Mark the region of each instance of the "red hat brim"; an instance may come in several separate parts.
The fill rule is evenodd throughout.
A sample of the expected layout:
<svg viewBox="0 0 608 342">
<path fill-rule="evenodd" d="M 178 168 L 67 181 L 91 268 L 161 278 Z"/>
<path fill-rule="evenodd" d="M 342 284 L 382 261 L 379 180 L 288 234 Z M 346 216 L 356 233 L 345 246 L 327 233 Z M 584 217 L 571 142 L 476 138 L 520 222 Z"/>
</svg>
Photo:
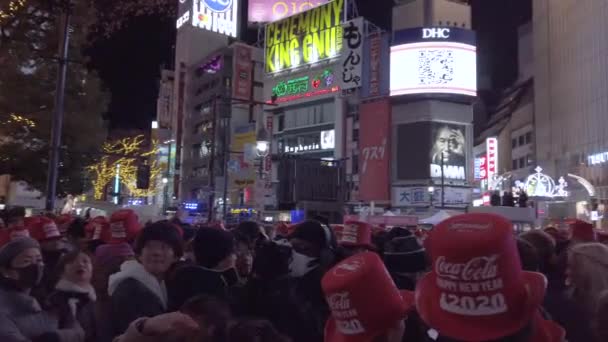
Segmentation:
<svg viewBox="0 0 608 342">
<path fill-rule="evenodd" d="M 545 295 L 547 283 L 547 279 L 540 273 L 523 271 L 522 274 L 527 294 L 526 298 L 521 299 L 526 301 L 521 313 L 514 313 L 510 322 L 499 322 L 499 324 L 477 324 L 473 326 L 466 324 L 456 315 L 447 314 L 440 306 L 441 290 L 435 284 L 435 279 L 432 273 L 427 274 L 417 283 L 416 298 L 416 308 L 423 321 L 430 327 L 436 330 L 441 334 L 454 339 L 469 341 L 480 341 L 493 340 L 514 334 L 530 323 L 535 313 L 541 305 Z"/>
<path fill-rule="evenodd" d="M 324 342 L 373 342 L 375 338 L 376 338 L 387 331 L 369 331 L 361 334 L 351 335 L 344 335 L 337 330 L 336 322 L 332 316 L 330 316 L 326 323 L 324 331 Z M 399 292 L 402 294 L 402 317 L 403 319 L 407 318 L 407 314 L 414 308 L 414 292 L 404 290 Z"/>
</svg>

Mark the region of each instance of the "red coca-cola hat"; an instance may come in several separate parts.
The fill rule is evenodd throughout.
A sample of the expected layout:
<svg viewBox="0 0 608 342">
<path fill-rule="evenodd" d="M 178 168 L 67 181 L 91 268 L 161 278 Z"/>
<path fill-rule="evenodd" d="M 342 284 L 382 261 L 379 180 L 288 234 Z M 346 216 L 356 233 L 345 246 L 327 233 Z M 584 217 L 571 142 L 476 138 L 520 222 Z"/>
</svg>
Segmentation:
<svg viewBox="0 0 608 342">
<path fill-rule="evenodd" d="M 568 222 L 570 227 L 571 233 L 571 239 L 576 240 L 582 242 L 593 242 L 597 241 L 596 233 L 592 224 L 581 220 L 573 220 Z"/>
<path fill-rule="evenodd" d="M 357 221 L 346 221 L 338 237 L 337 233 L 336 236 L 338 245 L 348 247 L 363 247 L 371 249 L 374 249 L 371 239 L 372 233 L 372 226 L 368 223 Z"/>
<path fill-rule="evenodd" d="M 330 224 L 330 227 L 334 233 L 335 237 L 336 237 L 336 241 L 340 241 L 342 234 L 342 233 L 344 229 L 344 225 L 342 224 Z"/>
<path fill-rule="evenodd" d="M 112 213 L 109 224 L 110 228 L 109 234 L 102 234 L 102 240 L 107 243 L 116 244 L 114 243 L 132 242 L 134 240 L 141 229 L 137 214 L 131 209 L 122 209 Z"/>
<path fill-rule="evenodd" d="M 73 216 L 68 214 L 64 214 L 59 216 L 55 219 L 55 221 L 59 230 L 62 235 L 66 234 L 70 225 L 74 220 Z"/>
<path fill-rule="evenodd" d="M 38 219 L 33 221 L 29 227 L 29 232 L 32 238 L 40 242 L 57 239 L 61 238 L 61 234 L 54 220 L 44 216 L 40 216 Z"/>
<path fill-rule="evenodd" d="M 30 238 L 30 230 L 23 226 L 17 226 L 9 230 L 9 240 L 11 241 L 15 239 L 26 237 Z"/>
<path fill-rule="evenodd" d="M 540 273 L 522 271 L 511 222 L 500 216 L 492 214 L 475 213 L 456 216 L 443 221 L 430 232 L 425 244 L 432 260 L 433 270 L 422 278 L 417 285 L 416 294 L 416 307 L 421 317 L 428 326 L 438 331 L 440 335 L 464 341 L 478 341 L 493 340 L 514 334 L 529 324 L 543 301 L 547 279 Z"/>
<path fill-rule="evenodd" d="M 357 254 L 342 261 L 327 272 L 322 279 L 322 286 L 326 300 L 331 310 L 331 315 L 325 326 L 325 342 L 371 342 L 377 337 L 395 326 L 397 322 L 406 318 L 409 310 L 413 309 L 414 298 L 412 292 L 398 290 L 380 258 L 375 252 L 365 252 Z"/>
<path fill-rule="evenodd" d="M 10 241 L 10 230 L 6 229 L 0 229 L 0 248 L 6 244 Z"/>
<path fill-rule="evenodd" d="M 104 235 L 109 237 L 110 233 L 109 222 L 104 216 L 97 216 L 88 222 L 85 227 L 85 236 L 86 240 L 103 240 Z"/>
</svg>

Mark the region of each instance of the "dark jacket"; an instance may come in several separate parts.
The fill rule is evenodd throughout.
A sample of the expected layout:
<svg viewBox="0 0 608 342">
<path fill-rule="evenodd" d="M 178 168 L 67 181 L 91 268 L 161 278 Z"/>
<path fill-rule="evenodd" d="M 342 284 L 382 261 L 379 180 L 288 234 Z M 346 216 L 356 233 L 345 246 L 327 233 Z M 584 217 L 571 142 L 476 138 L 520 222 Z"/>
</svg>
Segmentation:
<svg viewBox="0 0 608 342">
<path fill-rule="evenodd" d="M 170 311 L 178 310 L 190 299 L 199 295 L 209 295 L 229 302 L 231 301 L 230 294 L 227 284 L 222 277 L 221 273 L 198 266 L 194 265 L 185 265 L 174 271 L 173 276 L 167 281 L 169 304 Z"/>
<path fill-rule="evenodd" d="M 546 296 L 543 304 L 545 309 L 550 315 L 552 319 L 566 330 L 566 337 L 568 342 L 585 342 L 594 341 L 593 333 L 591 327 L 591 314 L 586 311 L 581 303 L 575 299 L 575 297 L 565 292 L 549 291 Z"/>
<path fill-rule="evenodd" d="M 76 320 L 62 319 L 57 313 L 42 310 L 42 308 L 36 299 L 28 294 L 17 290 L 10 279 L 0 278 L 0 341 L 5 342 L 53 341 L 70 342 L 80 342 L 84 341 L 84 332 Z M 59 322 L 64 320 L 66 324 L 62 327 Z"/>
<path fill-rule="evenodd" d="M 152 275 L 147 272 L 140 263 L 134 260 L 128 260 L 121 267 L 121 271 L 115 274 L 110 276 L 108 290 L 111 300 L 111 312 L 112 328 L 115 336 L 119 335 L 125 332 L 131 322 L 141 317 L 152 317 L 167 312 L 167 292 L 164 282 L 160 282 Z"/>
<path fill-rule="evenodd" d="M 297 319 L 293 319 L 294 324 L 288 333 L 294 342 L 322 342 L 325 323 L 329 317 L 330 311 L 324 296 L 321 285 L 321 280 L 324 272 L 319 268 L 316 268 L 300 278 L 295 278 L 291 280 L 290 287 L 290 295 L 295 304 L 291 307 Z"/>
<path fill-rule="evenodd" d="M 76 310 L 76 318 L 80 324 L 85 333 L 85 342 L 94 342 L 98 341 L 97 336 L 95 309 L 96 294 L 92 286 L 84 287 L 78 285 L 63 279 L 61 279 L 57 284 L 54 291 L 50 294 L 46 302 L 49 308 L 57 308 L 59 311 L 70 310 L 72 304 Z M 67 323 L 59 321 L 60 326 L 64 325 Z"/>
</svg>

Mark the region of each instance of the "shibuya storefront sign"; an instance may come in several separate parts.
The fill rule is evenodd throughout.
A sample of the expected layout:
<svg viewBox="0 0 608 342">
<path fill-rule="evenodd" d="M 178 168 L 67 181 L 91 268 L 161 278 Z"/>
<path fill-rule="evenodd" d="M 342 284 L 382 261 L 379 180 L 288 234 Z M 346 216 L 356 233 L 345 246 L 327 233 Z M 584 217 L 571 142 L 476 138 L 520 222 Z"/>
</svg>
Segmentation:
<svg viewBox="0 0 608 342">
<path fill-rule="evenodd" d="M 307 75 L 295 78 L 288 79 L 278 82 L 272 89 L 272 93 L 276 98 L 276 103 L 285 102 L 307 97 L 317 96 L 339 91 L 340 87 L 335 84 L 336 82 L 334 73 L 332 69 L 326 69 L 312 76 Z"/>
<path fill-rule="evenodd" d="M 327 2 L 327 0 L 249 0 L 248 5 L 248 21 L 251 23 L 261 23 L 272 22 L 303 12 Z"/>
<path fill-rule="evenodd" d="M 608 152 L 604 152 L 595 154 L 588 156 L 588 165 L 596 165 L 603 164 L 608 162 Z"/>
<path fill-rule="evenodd" d="M 265 69 L 268 74 L 291 69 L 339 56 L 342 50 L 343 42 L 343 31 L 342 24 L 345 14 L 345 0 L 336 0 L 273 23 L 267 24 L 265 36 Z"/>
<path fill-rule="evenodd" d="M 392 205 L 396 207 L 427 207 L 431 205 L 431 195 L 428 191 L 428 187 L 392 187 Z M 445 191 L 443 201 L 445 207 L 465 207 L 471 203 L 471 189 L 464 188 L 444 187 Z M 433 205 L 439 206 L 441 201 L 441 187 L 435 187 L 433 194 Z"/>
<path fill-rule="evenodd" d="M 189 23 L 195 27 L 222 34 L 233 37 L 237 37 L 238 29 L 238 6 L 239 0 L 180 0 L 180 13 L 176 24 L 177 30 Z M 189 9 L 187 6 L 190 2 L 192 6 Z"/>
<path fill-rule="evenodd" d="M 326 150 L 330 150 L 335 148 L 335 130 L 331 130 L 321 131 L 319 135 L 313 135 L 301 137 L 296 137 L 295 140 L 300 140 L 305 142 L 300 142 L 290 145 L 291 139 L 287 139 L 284 145 L 283 150 L 284 153 L 293 153 L 312 152 L 316 152 Z"/>
<path fill-rule="evenodd" d="M 362 53 L 364 26 L 363 18 L 357 18 L 345 24 L 343 33 L 344 37 L 343 45 L 345 50 L 342 55 L 340 63 L 342 67 L 341 84 L 341 88 L 344 90 L 348 90 L 360 87 L 362 75 Z"/>
</svg>

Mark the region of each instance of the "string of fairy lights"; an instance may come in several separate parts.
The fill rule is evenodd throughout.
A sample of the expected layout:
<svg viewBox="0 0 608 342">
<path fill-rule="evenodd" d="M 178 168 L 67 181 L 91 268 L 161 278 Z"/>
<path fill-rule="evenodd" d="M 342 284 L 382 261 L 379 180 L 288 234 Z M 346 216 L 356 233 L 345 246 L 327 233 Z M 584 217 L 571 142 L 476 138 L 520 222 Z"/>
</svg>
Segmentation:
<svg viewBox="0 0 608 342">
<path fill-rule="evenodd" d="M 141 158 L 147 158 L 156 155 L 159 150 L 158 141 L 153 141 L 150 149 L 144 149 L 144 145 L 145 139 L 143 135 L 133 137 L 129 137 L 109 142 L 104 143 L 102 150 L 105 155 L 97 162 L 87 168 L 91 175 L 95 199 L 100 200 L 103 198 L 106 187 L 117 175 L 120 180 L 120 183 L 125 185 L 133 197 L 145 197 L 154 195 L 157 191 L 156 185 L 162 172 L 163 168 L 156 160 L 152 160 L 150 167 L 150 189 L 138 189 L 136 185 L 137 183 L 137 175 L 138 163 Z"/>
<path fill-rule="evenodd" d="M 7 9 L 0 9 L 0 25 L 1 25 L 7 20 L 14 16 L 17 12 L 25 6 L 27 2 L 26 0 L 14 0 L 9 3 L 9 4 Z"/>
</svg>

